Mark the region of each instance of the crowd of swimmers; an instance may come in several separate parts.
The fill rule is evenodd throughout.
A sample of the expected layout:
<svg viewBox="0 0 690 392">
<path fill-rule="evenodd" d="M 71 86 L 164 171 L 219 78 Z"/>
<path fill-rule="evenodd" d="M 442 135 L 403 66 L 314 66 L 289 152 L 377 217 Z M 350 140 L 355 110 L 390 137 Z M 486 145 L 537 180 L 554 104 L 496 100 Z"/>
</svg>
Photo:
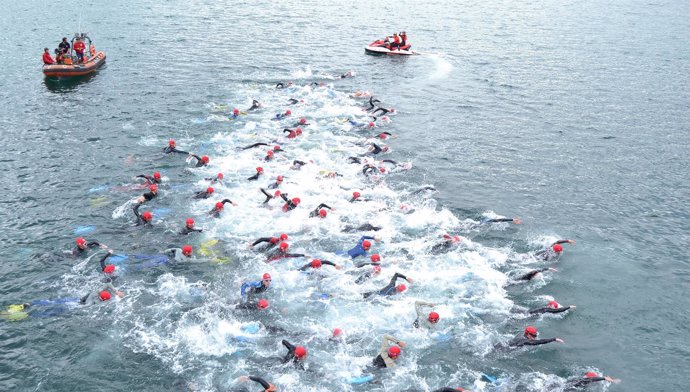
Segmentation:
<svg viewBox="0 0 690 392">
<path fill-rule="evenodd" d="M 386 285 L 377 289 L 362 292 L 362 299 L 393 298 L 406 292 L 414 280 L 398 270 L 385 273 L 381 255 L 373 251 L 376 244 L 382 241 L 380 236 L 362 235 L 351 248 L 336 252 L 334 256 L 346 258 L 353 261 L 353 271 L 357 275 L 352 282 L 360 285 L 377 276 L 391 277 Z M 97 289 L 87 293 L 79 299 L 80 304 L 89 305 L 108 302 L 115 296 L 122 297 L 126 294 L 115 286 L 119 268 L 107 261 L 114 252 L 101 242 L 80 237 L 75 240 L 76 247 L 69 253 L 74 257 L 87 257 L 91 249 L 104 251 L 98 262 L 99 279 Z M 327 266 L 339 269 L 344 268 L 336 262 L 290 252 L 289 236 L 286 232 L 255 239 L 248 245 L 251 250 L 264 253 L 267 264 L 289 258 L 307 258 L 312 259 L 298 269 L 306 272 L 320 269 Z M 235 305 L 238 310 L 261 313 L 271 305 L 266 297 L 271 287 L 272 276 L 264 272 L 258 280 L 247 279 L 239 288 L 240 302 Z M 159 172 L 136 177 L 144 181 L 147 192 L 133 200 L 132 212 L 136 225 L 152 227 L 153 223 L 153 212 L 146 208 L 147 203 L 157 198 L 164 179 Z M 404 354 L 406 343 L 392 335 L 385 334 L 380 337 L 380 348 L 372 357 L 371 365 L 362 371 L 366 373 L 394 367 Z M 386 173 L 385 163 L 397 165 L 393 160 L 379 161 L 377 155 L 390 150 L 369 140 L 369 150 L 360 156 L 348 158 L 345 162 L 362 165 L 363 178 Z M 277 175 L 266 187 L 256 186 L 266 198 L 263 205 L 278 199 L 284 214 L 303 206 L 299 197 L 292 197 L 280 189 L 286 175 Z M 435 304 L 420 299 L 414 302 L 416 318 L 411 324 L 416 328 L 434 331 L 442 321 Z M 516 349 L 521 347 L 541 345 L 553 342 L 564 343 L 560 338 L 539 339 L 539 333 L 536 327 L 528 325 L 521 334 L 508 342 L 504 347 Z M 294 364 L 298 369 L 306 369 L 308 350 L 305 345 L 293 344 L 286 339 L 281 342 L 287 350 L 282 362 Z M 563 244 L 574 244 L 574 240 L 564 239 L 556 241 L 549 246 L 527 256 L 547 264 L 556 261 L 564 252 Z M 180 155 L 191 161 L 194 167 L 209 167 L 211 160 L 206 154 L 201 156 L 179 149 L 175 140 L 171 138 L 161 152 L 168 156 Z M 429 252 L 438 255 L 458 249 L 463 243 L 463 237 L 448 233 L 442 236 L 441 241 L 430 246 Z M 590 372 L 567 381 L 567 388 L 578 389 L 599 381 L 618 382 L 619 380 Z M 192 245 L 183 244 L 178 248 L 166 249 L 163 254 L 178 263 L 196 261 Z M 212 199 L 216 197 L 215 187 L 222 185 L 223 173 L 205 179 L 209 185 L 193 194 L 192 199 Z M 530 315 L 567 312 L 575 309 L 575 305 L 563 306 L 553 300 L 542 307 L 525 311 Z M 531 281 L 544 272 L 556 271 L 549 265 L 515 275 L 510 284 L 518 284 Z M 227 204 L 237 206 L 232 200 L 219 198 L 207 213 L 210 217 L 221 218 Z M 265 391 L 278 391 L 277 387 L 260 376 L 249 375 L 238 378 L 240 382 L 254 381 Z M 270 160 L 275 153 L 285 153 L 282 147 L 271 142 L 259 143 L 240 149 L 269 147 L 265 160 Z M 204 231 L 196 226 L 194 218 L 188 217 L 178 231 L 183 237 Z M 311 209 L 310 218 L 325 219 L 333 209 L 326 202 Z M 505 224 L 522 224 L 519 218 L 497 218 L 480 221 L 477 225 Z M 377 231 L 382 227 L 367 223 L 359 226 L 348 226 L 344 232 Z M 344 331 L 335 327 L 329 340 L 342 344 L 349 344 Z M 247 181 L 255 181 L 267 175 L 260 165 Z M 310 163 L 294 159 L 286 170 L 297 170 Z M 365 202 L 368 198 L 356 190 L 348 202 Z M 368 114 L 380 108 L 379 101 L 370 96 Z M 381 142 L 395 136 L 388 132 L 369 136 Z M 299 138 L 302 130 L 286 128 L 289 139 Z M 458 387 L 442 387 L 434 392 L 469 391 Z M 261 102 L 254 100 L 250 111 L 262 108 Z M 293 114 L 287 109 L 279 119 L 286 120 Z M 302 118 L 294 125 L 299 126 L 309 125 L 306 118 Z M 413 193 L 434 191 L 434 187 L 425 187 Z M 69 51 L 69 45 L 64 38 L 62 50 Z M 374 127 L 367 125 L 358 130 L 367 132 Z M 324 176 L 335 177 L 340 174 L 328 171 Z M 410 206 L 401 207 L 402 212 L 411 211 Z M 242 112 L 232 110 L 235 117 Z"/>
</svg>

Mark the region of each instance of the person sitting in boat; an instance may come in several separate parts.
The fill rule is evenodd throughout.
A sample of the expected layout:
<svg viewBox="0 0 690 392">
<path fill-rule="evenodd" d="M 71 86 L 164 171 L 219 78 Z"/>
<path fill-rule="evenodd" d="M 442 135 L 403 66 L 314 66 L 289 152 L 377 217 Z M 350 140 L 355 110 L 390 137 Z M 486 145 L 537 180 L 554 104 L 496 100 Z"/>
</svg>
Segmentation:
<svg viewBox="0 0 690 392">
<path fill-rule="evenodd" d="M 60 49 L 55 49 L 55 60 L 56 64 L 64 64 L 64 60 L 65 58 L 64 53 L 59 50 Z"/>
<path fill-rule="evenodd" d="M 65 54 L 64 56 L 64 60 L 63 60 L 65 65 L 72 65 L 73 63 L 72 58 L 69 54 Z"/>
<path fill-rule="evenodd" d="M 55 61 L 50 54 L 49 50 L 48 48 L 44 48 L 44 52 L 42 58 L 44 65 L 51 65 L 55 63 Z"/>
<path fill-rule="evenodd" d="M 389 37 L 385 37 L 383 45 L 384 47 L 390 50 L 391 49 Z"/>
<path fill-rule="evenodd" d="M 403 47 L 407 46 L 407 38 L 405 30 L 400 33 L 401 42 L 401 46 Z"/>
<path fill-rule="evenodd" d="M 393 40 L 390 44 L 390 50 L 394 50 L 394 48 L 398 50 L 400 50 L 401 42 L 401 40 L 397 33 L 393 33 L 395 34 L 391 37 L 386 37 L 389 38 L 393 38 Z M 76 48 L 76 43 L 75 45 L 75 50 Z"/>
<path fill-rule="evenodd" d="M 81 40 L 80 38 L 77 38 L 75 43 L 74 44 L 74 50 L 76 53 L 80 64 L 84 61 L 84 52 L 86 48 L 85 44 Z"/>
<path fill-rule="evenodd" d="M 70 50 L 71 46 L 66 37 L 63 37 L 62 40 L 59 45 L 58 48 L 62 54 L 68 54 Z"/>
</svg>

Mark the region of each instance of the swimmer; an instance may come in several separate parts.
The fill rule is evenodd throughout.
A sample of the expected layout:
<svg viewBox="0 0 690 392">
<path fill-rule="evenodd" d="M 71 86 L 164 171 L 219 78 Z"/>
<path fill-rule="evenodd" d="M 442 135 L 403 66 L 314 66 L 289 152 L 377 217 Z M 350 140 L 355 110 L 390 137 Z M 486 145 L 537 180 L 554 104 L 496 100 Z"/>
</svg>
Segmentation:
<svg viewBox="0 0 690 392">
<path fill-rule="evenodd" d="M 238 147 L 238 150 L 245 150 L 258 147 L 261 146 L 270 146 L 270 144 L 261 142 L 257 143 L 255 143 L 251 145 L 244 147 Z"/>
<path fill-rule="evenodd" d="M 385 140 L 390 137 L 391 138 L 393 138 L 398 137 L 389 132 L 382 132 L 375 136 L 377 138 L 382 139 L 380 140 Z"/>
<path fill-rule="evenodd" d="M 361 284 L 373 277 L 377 276 L 379 275 L 381 271 L 381 267 L 378 265 L 374 265 L 371 271 L 365 273 L 359 276 L 355 281 L 356 284 Z"/>
<path fill-rule="evenodd" d="M 281 242 L 288 240 L 288 234 L 283 233 L 278 237 L 263 237 L 258 239 L 249 245 L 249 249 L 254 249 L 255 246 L 262 243 L 268 244 L 260 250 L 263 251 L 268 250 L 274 247 Z"/>
<path fill-rule="evenodd" d="M 102 249 L 108 249 L 107 246 L 96 241 L 88 241 L 82 237 L 78 237 L 75 241 L 77 247 L 70 252 L 74 256 L 85 256 L 90 248 L 94 248 L 98 247 Z"/>
<path fill-rule="evenodd" d="M 286 340 L 282 340 L 282 344 L 289 350 L 281 362 L 286 363 L 293 362 L 295 366 L 302 370 L 305 370 L 304 363 L 303 361 L 307 358 L 307 351 L 305 347 L 301 346 L 296 346 L 292 344 Z"/>
<path fill-rule="evenodd" d="M 112 281 L 113 277 L 111 276 L 115 271 L 116 267 L 112 264 L 105 264 L 106 260 L 113 254 L 113 250 L 108 250 L 108 252 L 99 260 L 100 270 L 100 271 L 104 273 L 109 280 L 107 281 Z"/>
<path fill-rule="evenodd" d="M 254 311 L 259 310 L 264 310 L 268 308 L 269 306 L 269 302 L 265 299 L 261 299 L 255 303 L 247 301 L 248 302 L 243 302 L 235 305 L 235 309 L 242 310 L 250 310 Z"/>
<path fill-rule="evenodd" d="M 354 76 L 354 71 L 351 70 L 339 76 L 340 80 L 341 79 L 352 77 Z"/>
<path fill-rule="evenodd" d="M 281 193 L 280 196 L 286 203 L 283 205 L 282 210 L 283 212 L 287 212 L 292 210 L 296 208 L 300 203 L 302 201 L 298 198 L 287 199 L 287 193 Z"/>
<path fill-rule="evenodd" d="M 199 155 L 191 154 L 192 153 L 188 154 L 198 160 L 197 161 L 194 167 L 202 167 L 208 165 L 209 161 L 209 157 L 205 155 L 201 157 L 197 156 Z"/>
<path fill-rule="evenodd" d="M 276 114 L 274 118 L 271 120 L 281 120 L 286 118 L 292 114 L 291 110 L 287 110 L 283 113 L 280 113 Z"/>
<path fill-rule="evenodd" d="M 350 233 L 360 231 L 378 231 L 382 229 L 382 227 L 375 226 L 369 223 L 364 224 L 357 227 L 355 226 L 348 225 L 341 231 Z"/>
<path fill-rule="evenodd" d="M 576 305 L 565 306 L 561 306 L 558 302 L 554 301 L 550 301 L 545 308 L 543 307 L 529 310 L 528 313 L 532 314 L 555 313 L 561 313 L 566 311 L 570 309 L 576 309 Z"/>
<path fill-rule="evenodd" d="M 233 205 L 233 206 L 237 206 L 237 204 L 229 199 L 225 199 L 221 201 L 216 203 L 214 207 L 209 213 L 212 217 L 218 218 L 220 217 L 220 213 L 223 211 L 225 203 L 229 203 Z"/>
<path fill-rule="evenodd" d="M 360 199 L 361 195 L 361 193 L 356 191 L 354 193 L 353 191 L 352 198 L 348 201 L 351 203 L 357 201 L 361 201 L 364 199 Z"/>
<path fill-rule="evenodd" d="M 271 200 L 280 196 L 281 195 L 281 191 L 280 190 L 276 190 L 274 193 L 274 195 L 269 194 L 267 191 L 262 188 L 260 188 L 260 190 L 266 197 L 266 198 L 262 204 L 266 204 Z"/>
<path fill-rule="evenodd" d="M 361 158 L 355 157 L 348 157 L 347 159 L 348 163 L 355 164 L 361 164 L 362 162 Z"/>
<path fill-rule="evenodd" d="M 159 184 L 162 182 L 161 175 L 159 172 L 154 172 L 152 176 L 144 175 L 138 175 L 134 177 L 137 178 L 142 178 L 146 180 L 145 186 L 146 185 L 150 185 Z"/>
<path fill-rule="evenodd" d="M 275 154 L 279 152 L 284 152 L 286 151 L 282 149 L 281 146 L 277 145 L 276 144 L 273 148 L 274 155 Z"/>
<path fill-rule="evenodd" d="M 281 89 L 292 86 L 292 81 L 289 81 L 285 83 L 283 82 L 278 82 L 275 87 L 277 89 Z"/>
<path fill-rule="evenodd" d="M 549 271 L 552 272 L 556 272 L 558 271 L 554 268 L 541 268 L 543 269 L 533 270 L 517 278 L 516 281 L 530 281 L 536 277 L 540 273 Z"/>
<path fill-rule="evenodd" d="M 244 382 L 245 382 L 249 380 L 257 383 L 260 384 L 263 389 L 263 392 L 274 392 L 278 391 L 278 390 L 275 385 L 272 384 L 268 382 L 262 378 L 257 376 L 240 376 L 237 381 Z M 246 391 L 245 389 L 243 392 Z"/>
<path fill-rule="evenodd" d="M 140 214 L 139 211 L 138 211 L 142 204 L 138 204 L 133 207 L 133 211 L 135 215 L 137 220 L 136 225 L 138 226 L 142 225 L 150 227 L 152 224 L 152 220 L 153 216 L 152 212 L 146 211 Z"/>
<path fill-rule="evenodd" d="M 271 284 L 272 279 L 270 274 L 264 273 L 260 281 L 253 281 L 243 282 L 241 288 L 241 295 L 243 302 L 248 302 L 254 295 L 265 292 L 269 288 Z"/>
<path fill-rule="evenodd" d="M 203 232 L 203 229 L 198 228 L 194 228 L 195 222 L 193 218 L 187 218 L 185 224 L 184 228 L 180 231 L 180 234 L 185 235 L 187 235 L 194 232 Z"/>
<path fill-rule="evenodd" d="M 283 133 L 288 133 L 287 138 L 289 139 L 293 139 L 302 134 L 302 130 L 301 128 L 297 128 L 293 130 L 288 128 L 284 128 L 283 131 Z"/>
<path fill-rule="evenodd" d="M 83 305 L 91 305 L 95 304 L 99 302 L 103 302 L 107 301 L 111 299 L 113 293 L 119 297 L 123 297 L 124 293 L 116 289 L 112 284 L 113 283 L 108 282 L 100 287 L 99 289 L 92 292 L 88 294 L 80 299 L 80 303 Z"/>
<path fill-rule="evenodd" d="M 370 258 L 371 262 L 363 262 L 356 265 L 354 266 L 357 268 L 361 268 L 365 266 L 371 265 L 376 266 L 376 265 L 380 265 L 381 259 L 380 255 L 378 254 L 372 254 Z"/>
<path fill-rule="evenodd" d="M 153 199 L 158 196 L 158 186 L 155 184 L 149 186 L 149 192 L 143 194 L 143 195 L 136 199 L 136 203 L 140 204 Z"/>
<path fill-rule="evenodd" d="M 563 240 L 559 240 L 555 242 L 547 248 L 537 252 L 534 255 L 535 257 L 544 261 L 552 261 L 558 258 L 561 254 L 563 250 L 562 244 L 567 243 L 571 244 L 575 244 L 575 240 L 565 239 Z"/>
<path fill-rule="evenodd" d="M 302 117 L 299 121 L 294 124 L 293 127 L 307 126 L 312 124 L 307 122 L 306 118 Z"/>
<path fill-rule="evenodd" d="M 512 223 L 518 225 L 522 223 L 520 219 L 518 218 L 497 218 L 493 219 L 485 219 L 481 221 L 481 224 L 498 223 Z"/>
<path fill-rule="evenodd" d="M 301 102 L 299 101 L 301 100 L 298 100 L 294 98 L 290 98 L 288 101 L 289 106 L 290 105 L 293 105 Z"/>
<path fill-rule="evenodd" d="M 218 183 L 222 185 L 222 181 L 224 177 L 223 173 L 219 173 L 214 177 L 206 178 L 204 179 L 211 182 L 211 184 L 213 184 Z"/>
<path fill-rule="evenodd" d="M 334 209 L 324 203 L 322 203 L 312 211 L 310 212 L 309 217 L 314 217 L 318 216 L 324 219 L 327 215 L 327 211 L 324 209 L 326 208 L 332 211 L 334 210 Z"/>
<path fill-rule="evenodd" d="M 268 150 L 264 159 L 264 161 L 268 162 L 273 160 L 274 156 L 274 154 L 273 150 Z"/>
<path fill-rule="evenodd" d="M 427 314 L 421 309 L 424 307 L 435 307 L 435 304 L 419 300 L 415 301 L 415 310 L 418 318 L 414 321 L 413 325 L 416 329 L 422 327 L 429 330 L 433 330 L 438 322 L 440 318 L 439 314 L 433 311 Z"/>
<path fill-rule="evenodd" d="M 163 149 L 163 152 L 166 154 L 174 153 L 185 154 L 185 155 L 189 154 L 188 152 L 176 149 L 176 143 L 174 139 L 170 139 L 168 143 L 168 146 Z"/>
<path fill-rule="evenodd" d="M 381 239 L 379 236 L 362 236 L 359 240 L 356 246 L 349 250 L 340 252 L 338 253 L 343 255 L 346 254 L 353 259 L 360 256 L 367 255 L 367 251 L 371 248 L 371 242 L 368 240 L 373 240 L 380 243 Z"/>
<path fill-rule="evenodd" d="M 342 266 L 339 266 L 332 262 L 327 260 L 313 259 L 312 261 L 306 264 L 298 269 L 300 271 L 305 271 L 309 269 L 309 268 L 316 269 L 320 269 L 322 265 L 329 265 L 334 267 L 338 270 L 342 269 Z"/>
<path fill-rule="evenodd" d="M 395 362 L 401 353 L 401 348 L 405 348 L 407 344 L 387 334 L 383 336 L 380 349 L 378 355 L 373 361 L 373 366 L 377 368 L 384 368 L 395 367 Z M 392 342 L 395 345 L 391 345 Z"/>
<path fill-rule="evenodd" d="M 511 347 L 517 347 L 530 346 L 541 345 L 553 342 L 564 343 L 563 339 L 557 338 L 537 339 L 538 333 L 537 329 L 532 326 L 527 326 L 524 331 L 523 337 L 519 336 L 512 339 L 508 344 Z"/>
<path fill-rule="evenodd" d="M 196 191 L 193 197 L 195 199 L 207 199 L 211 197 L 211 196 L 214 192 L 214 188 L 209 186 L 205 191 Z"/>
<path fill-rule="evenodd" d="M 369 104 L 369 108 L 366 109 L 366 111 L 370 111 L 378 107 L 376 104 L 379 103 L 381 103 L 381 101 L 377 99 L 374 99 L 374 96 L 372 95 L 369 100 L 368 102 Z"/>
<path fill-rule="evenodd" d="M 437 189 L 431 186 L 427 186 L 425 187 L 424 187 L 415 191 L 411 192 L 411 195 L 415 195 L 426 191 L 434 192 L 438 190 Z"/>
<path fill-rule="evenodd" d="M 262 167 L 257 167 L 256 169 L 256 173 L 252 176 L 246 179 L 249 181 L 254 181 L 258 179 L 260 175 L 261 175 L 265 172 L 264 171 Z"/>
<path fill-rule="evenodd" d="M 357 90 L 350 95 L 351 98 L 359 99 L 360 98 L 366 98 L 371 96 L 371 92 L 367 91 L 363 91 Z"/>
<path fill-rule="evenodd" d="M 238 118 L 241 115 L 245 115 L 248 113 L 244 112 L 239 112 L 241 111 L 237 108 L 234 108 L 232 113 L 229 117 L 230 120 L 234 120 Z"/>
<path fill-rule="evenodd" d="M 364 298 L 368 298 L 374 295 L 391 296 L 406 291 L 407 286 L 403 284 L 396 285 L 397 279 L 400 278 L 405 279 L 408 283 L 412 284 L 413 280 L 401 274 L 396 272 L 392 278 L 388 285 L 381 289 L 375 291 L 362 293 Z"/>
<path fill-rule="evenodd" d="M 573 380 L 568 381 L 566 385 L 566 391 L 570 391 L 579 389 L 583 389 L 593 383 L 597 382 L 606 381 L 612 383 L 619 383 L 622 381 L 620 379 L 616 379 L 608 376 L 600 376 L 594 372 L 587 372 L 584 377 Z"/>
<path fill-rule="evenodd" d="M 278 177 L 277 175 L 276 181 L 268 186 L 267 188 L 270 189 L 276 189 L 280 187 L 284 179 L 284 176 L 280 175 Z"/>
<path fill-rule="evenodd" d="M 258 100 L 254 99 L 252 101 L 252 105 L 251 107 L 246 110 L 248 111 L 252 111 L 260 108 L 263 106 Z"/>
<path fill-rule="evenodd" d="M 384 153 L 389 151 L 389 147 L 386 146 L 382 147 L 378 146 L 377 144 L 372 142 L 373 143 L 369 143 L 369 147 L 366 153 L 359 155 L 362 156 L 377 155 L 383 152 L 385 152 Z"/>
<path fill-rule="evenodd" d="M 181 248 L 173 248 L 167 249 L 162 253 L 174 260 L 178 262 L 189 261 L 193 253 L 193 247 L 189 245 L 185 245 Z"/>
<path fill-rule="evenodd" d="M 444 240 L 443 242 L 436 244 L 430 249 L 430 253 L 434 254 L 445 253 L 451 250 L 456 248 L 461 242 L 461 237 L 457 236 L 451 236 L 447 234 L 443 235 Z"/>
<path fill-rule="evenodd" d="M 294 160 L 292 165 L 291 168 L 291 169 L 296 170 L 300 170 L 302 166 L 306 165 L 306 162 L 298 160 Z"/>
<path fill-rule="evenodd" d="M 288 247 L 289 249 L 289 244 L 285 242 L 281 242 L 277 250 L 275 250 L 268 255 L 266 262 L 270 262 L 286 258 L 290 258 L 307 257 L 306 255 L 302 254 L 297 254 L 287 253 Z"/>
</svg>

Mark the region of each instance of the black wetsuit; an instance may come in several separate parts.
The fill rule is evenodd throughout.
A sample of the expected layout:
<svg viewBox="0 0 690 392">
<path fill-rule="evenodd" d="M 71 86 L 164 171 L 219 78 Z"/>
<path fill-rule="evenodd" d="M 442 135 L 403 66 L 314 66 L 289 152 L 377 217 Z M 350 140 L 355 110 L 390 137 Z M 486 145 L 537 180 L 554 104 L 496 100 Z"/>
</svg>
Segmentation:
<svg viewBox="0 0 690 392">
<path fill-rule="evenodd" d="M 565 307 L 560 307 L 555 309 L 550 307 L 545 307 L 534 309 L 529 310 L 528 313 L 533 314 L 554 313 L 559 313 L 564 312 L 570 309 L 570 306 L 563 306 Z"/>
<path fill-rule="evenodd" d="M 269 146 L 269 144 L 267 143 L 263 143 L 259 142 L 261 143 L 255 143 L 249 146 L 243 147 L 239 149 L 241 150 L 245 150 L 258 147 L 261 146 Z"/>
<path fill-rule="evenodd" d="M 357 157 L 348 157 L 347 159 L 348 163 L 355 164 L 361 164 L 361 159 Z"/>
<path fill-rule="evenodd" d="M 303 266 L 299 268 L 299 271 L 305 271 L 312 267 L 311 263 L 308 263 Z M 335 267 L 336 265 L 336 264 L 330 261 L 326 260 L 322 260 L 321 263 L 323 265 L 330 265 Z"/>
<path fill-rule="evenodd" d="M 105 261 L 112 255 L 110 254 L 112 253 L 108 252 L 99 260 L 100 268 L 101 268 L 100 271 L 102 272 L 104 271 L 106 266 Z"/>
<path fill-rule="evenodd" d="M 518 336 L 511 340 L 508 344 L 511 347 L 515 347 L 532 346 L 541 345 L 557 341 L 556 338 L 540 339 L 528 339 L 522 336 Z"/>
<path fill-rule="evenodd" d="M 223 210 L 219 210 L 214 207 L 214 209 L 209 212 L 209 214 L 216 218 L 220 217 L 220 212 Z M 229 199 L 225 199 L 223 200 L 222 201 L 223 205 L 227 204 L 225 203 L 231 203 L 232 205 L 232 201 Z"/>
<path fill-rule="evenodd" d="M 411 192 L 412 195 L 418 194 L 425 191 L 436 191 L 436 188 L 430 186 L 426 186 L 418 190 Z"/>
<path fill-rule="evenodd" d="M 292 98 L 290 98 L 288 102 L 289 102 L 289 104 L 293 105 L 299 103 L 299 100 Z"/>
<path fill-rule="evenodd" d="M 285 207 L 284 205 L 285 212 L 290 211 L 296 208 L 298 206 L 291 201 L 293 200 L 288 199 L 286 193 L 281 193 L 281 197 L 286 203 Z"/>
<path fill-rule="evenodd" d="M 137 178 L 142 178 L 146 180 L 147 181 L 147 185 L 158 184 L 162 181 L 158 180 L 157 181 L 154 177 L 146 175 L 138 175 L 134 177 Z"/>
<path fill-rule="evenodd" d="M 262 378 L 257 376 L 248 376 L 248 379 L 257 383 L 259 383 L 264 390 L 263 392 L 267 392 L 273 390 L 275 390 L 275 387 Z M 242 389 L 242 391 L 246 391 L 246 389 Z"/>
<path fill-rule="evenodd" d="M 497 218 L 495 219 L 488 219 L 483 221 L 482 223 L 494 223 L 509 222 L 513 222 L 514 219 L 512 218 Z"/>
<path fill-rule="evenodd" d="M 95 241 L 92 241 L 88 242 L 85 249 L 80 249 L 82 248 L 77 247 L 71 251 L 73 256 L 83 256 L 87 254 L 89 249 L 92 248 L 99 247 L 102 245 L 101 244 Z"/>
<path fill-rule="evenodd" d="M 282 89 L 289 86 L 289 83 L 287 86 L 286 84 L 282 82 L 278 82 L 275 87 L 277 89 Z"/>
<path fill-rule="evenodd" d="M 179 150 L 174 147 L 172 147 L 168 146 L 164 148 L 163 151 L 165 154 L 176 153 L 188 155 L 189 153 L 185 151 Z"/>
<path fill-rule="evenodd" d="M 367 231 L 377 231 L 382 229 L 382 227 L 374 226 L 368 223 L 366 223 L 358 227 L 351 226 L 349 225 L 345 227 L 342 231 L 345 232 Z"/>
<path fill-rule="evenodd" d="M 138 204 L 133 207 L 133 211 L 136 217 L 137 221 L 136 226 L 142 225 L 151 226 L 151 222 L 150 221 L 148 222 L 143 219 L 138 211 L 142 204 Z"/>
<path fill-rule="evenodd" d="M 373 174 L 377 172 L 377 168 L 376 166 L 369 164 L 365 164 L 362 170 L 362 173 L 366 176 Z"/>
<path fill-rule="evenodd" d="M 193 197 L 195 199 L 206 199 L 210 197 L 211 197 L 212 193 L 211 193 L 206 190 L 204 191 L 196 191 Z"/>
<path fill-rule="evenodd" d="M 437 244 L 433 246 L 429 251 L 433 254 L 445 253 L 454 249 L 458 244 L 459 246 L 459 242 L 454 242 L 451 240 L 447 240 L 445 241 Z"/>
<path fill-rule="evenodd" d="M 204 229 L 194 228 L 188 228 L 186 225 L 180 232 L 181 235 L 187 235 L 194 232 L 202 232 L 203 230 Z"/>
<path fill-rule="evenodd" d="M 194 154 L 189 154 L 193 157 L 197 159 L 197 164 L 196 162 L 195 167 L 202 167 L 208 164 L 204 162 L 200 159 L 202 158 Z"/>
<path fill-rule="evenodd" d="M 157 197 L 157 193 L 149 192 L 145 193 L 141 196 L 146 200 L 144 201 L 149 201 Z"/>
<path fill-rule="evenodd" d="M 366 110 L 369 111 L 376 108 L 378 107 L 374 104 L 377 103 L 381 103 L 381 101 L 377 99 L 374 99 L 373 94 L 370 98 L 369 103 L 370 107 Z"/>
<path fill-rule="evenodd" d="M 295 356 L 295 351 L 297 347 L 292 344 L 286 340 L 282 340 L 282 344 L 289 350 L 282 361 L 284 363 L 293 362 L 296 366 L 302 370 L 305 370 L 303 362 Z"/>
<path fill-rule="evenodd" d="M 221 181 L 221 180 L 217 175 L 216 177 L 206 178 L 204 179 L 211 182 L 211 184 L 220 183 Z"/>
<path fill-rule="evenodd" d="M 261 103 L 259 101 L 255 100 L 253 100 L 252 106 L 248 109 L 247 110 L 247 111 L 251 111 L 257 109 L 261 107 Z"/>
<path fill-rule="evenodd" d="M 265 201 L 262 203 L 265 204 L 267 203 L 275 197 L 267 192 L 262 188 L 260 188 L 261 191 L 266 197 Z"/>
<path fill-rule="evenodd" d="M 569 381 L 566 385 L 566 390 L 581 389 L 586 387 L 592 383 L 597 382 L 606 381 L 606 377 L 586 377 L 575 380 Z"/>
<path fill-rule="evenodd" d="M 376 291 L 368 292 L 363 293 L 364 298 L 368 298 L 372 296 L 377 294 L 379 295 L 388 296 L 396 294 L 396 282 L 398 278 L 401 278 L 407 280 L 405 276 L 401 274 L 396 272 L 392 278 L 388 285 L 381 289 Z"/>
<path fill-rule="evenodd" d="M 317 208 L 310 212 L 309 217 L 314 217 L 319 216 L 319 212 L 322 208 L 326 208 L 330 210 L 332 210 L 333 209 L 329 206 L 323 203 L 321 203 Z"/>
<path fill-rule="evenodd" d="M 267 188 L 270 189 L 275 189 L 279 188 L 282 183 L 282 181 L 280 182 L 276 181 L 276 182 L 270 184 Z"/>
<path fill-rule="evenodd" d="M 283 253 L 282 251 L 278 250 L 276 250 L 268 255 L 267 262 L 270 262 L 278 260 L 285 258 L 289 258 L 306 257 L 306 255 L 302 254 Z"/>
<path fill-rule="evenodd" d="M 361 284 L 370 279 L 374 275 L 373 271 L 369 271 L 359 276 L 354 282 L 357 284 Z"/>
<path fill-rule="evenodd" d="M 274 237 L 263 237 L 258 239 L 252 243 L 252 247 L 264 242 L 268 243 L 267 244 L 267 246 L 263 249 L 265 250 L 269 249 L 275 246 L 279 243 L 280 243 L 280 238 Z"/>
<path fill-rule="evenodd" d="M 295 166 L 295 169 L 299 169 L 307 163 L 299 160 L 294 160 L 293 162 L 293 166 Z"/>
<path fill-rule="evenodd" d="M 535 257 L 544 261 L 550 261 L 555 259 L 560 255 L 551 248 L 555 245 L 558 244 L 569 243 L 569 241 L 567 240 L 560 240 L 555 242 L 550 246 L 546 249 L 539 251 L 534 254 Z"/>
<path fill-rule="evenodd" d="M 533 270 L 524 275 L 520 276 L 515 280 L 522 281 L 529 281 L 531 280 L 538 274 L 549 270 L 549 268 L 544 268 L 537 270 Z"/>
<path fill-rule="evenodd" d="M 262 172 L 257 171 L 255 174 L 255 175 L 252 176 L 247 179 L 248 181 L 252 181 L 257 180 L 262 173 Z"/>
<path fill-rule="evenodd" d="M 370 143 L 370 147 L 371 145 L 373 148 L 373 150 L 363 154 L 363 156 L 366 155 L 371 154 L 376 155 L 382 152 L 383 150 L 382 148 L 375 143 Z"/>
</svg>

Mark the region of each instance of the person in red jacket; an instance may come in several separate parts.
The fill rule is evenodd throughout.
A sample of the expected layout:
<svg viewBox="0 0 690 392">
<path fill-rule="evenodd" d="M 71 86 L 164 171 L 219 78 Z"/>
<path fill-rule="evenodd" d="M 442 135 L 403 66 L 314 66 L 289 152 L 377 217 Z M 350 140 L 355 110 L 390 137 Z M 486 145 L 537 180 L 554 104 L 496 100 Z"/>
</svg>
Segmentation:
<svg viewBox="0 0 690 392">
<path fill-rule="evenodd" d="M 82 42 L 80 38 L 77 38 L 75 43 L 74 44 L 73 48 L 77 55 L 79 61 L 81 64 L 84 60 L 84 52 L 86 48 L 84 42 Z"/>
<path fill-rule="evenodd" d="M 44 48 L 44 52 L 42 58 L 44 65 L 50 65 L 56 63 L 50 54 L 50 53 L 48 48 Z"/>
<path fill-rule="evenodd" d="M 395 49 L 399 50 L 401 45 L 401 40 L 397 33 L 393 33 L 395 34 L 391 37 L 388 37 L 393 39 L 390 43 L 390 50 L 394 50 Z M 75 47 L 76 49 L 76 45 L 75 43 Z"/>
</svg>

